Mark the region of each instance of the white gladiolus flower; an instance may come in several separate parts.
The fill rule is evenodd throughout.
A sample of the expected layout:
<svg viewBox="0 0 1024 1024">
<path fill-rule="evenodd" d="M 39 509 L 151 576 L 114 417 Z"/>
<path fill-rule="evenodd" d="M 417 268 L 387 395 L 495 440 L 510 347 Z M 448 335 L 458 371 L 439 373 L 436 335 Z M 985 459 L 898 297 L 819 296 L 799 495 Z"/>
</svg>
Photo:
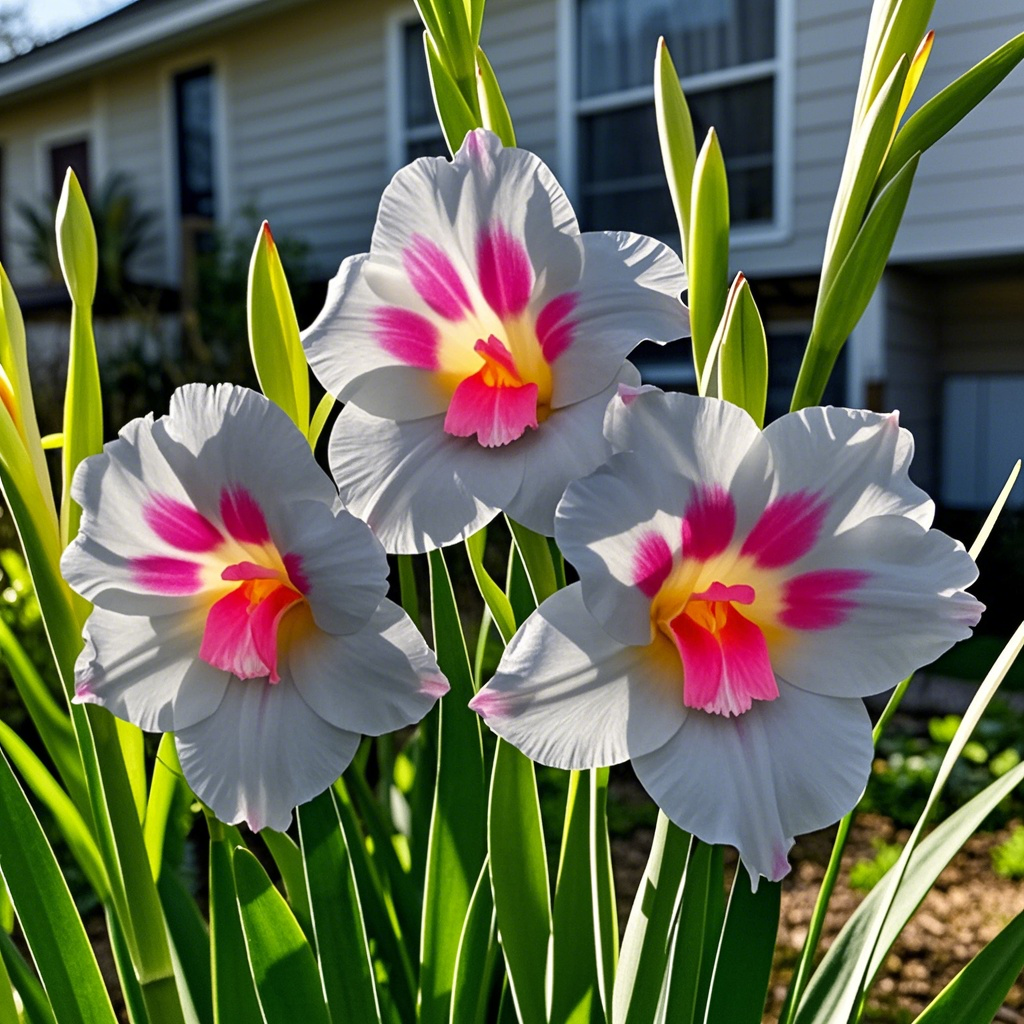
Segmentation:
<svg viewBox="0 0 1024 1024">
<path fill-rule="evenodd" d="M 686 281 L 680 259 L 660 242 L 636 234 L 599 232 L 580 234 L 572 207 L 548 168 L 531 152 L 504 148 L 495 135 L 480 129 L 469 134 L 453 161 L 426 157 L 399 171 L 383 195 L 369 253 L 345 260 L 330 287 L 326 305 L 303 339 L 310 364 L 325 388 L 345 403 L 331 438 L 331 465 L 347 508 L 366 519 L 390 552 L 422 552 L 468 537 L 502 510 L 532 530 L 552 535 L 555 507 L 568 483 L 596 468 L 611 453 L 600 429 L 604 412 L 619 383 L 639 381 L 626 356 L 644 338 L 664 342 L 689 334 L 688 315 L 679 298 Z"/>
<path fill-rule="evenodd" d="M 448 687 L 422 637 L 402 610 L 386 599 L 386 554 L 367 526 L 340 506 L 335 488 L 317 465 L 306 441 L 283 412 L 258 393 L 240 387 L 190 385 L 175 392 L 167 417 L 137 419 L 76 471 L 72 493 L 83 509 L 80 533 L 63 555 L 62 570 L 71 587 L 95 605 L 84 629 L 85 646 L 76 666 L 76 700 L 95 703 L 148 731 L 173 731 L 184 775 L 195 793 L 222 821 L 285 830 L 295 807 L 328 788 L 350 763 L 362 734 L 379 735 L 418 721 Z"/>
<path fill-rule="evenodd" d="M 495 732 L 541 763 L 577 770 L 630 760 L 641 783 L 673 822 L 708 842 L 736 845 L 752 879 L 784 877 L 794 836 L 834 823 L 855 805 L 866 783 L 872 758 L 871 726 L 861 697 L 889 688 L 969 635 L 984 609 L 965 589 L 977 578 L 976 565 L 959 543 L 931 527 L 934 505 L 907 477 L 914 443 L 893 415 L 819 407 L 784 416 L 761 432 L 745 412 L 723 401 L 625 387 L 609 407 L 604 430 L 617 453 L 594 473 L 570 486 L 557 510 L 556 537 L 581 579 L 542 604 L 509 645 L 494 677 L 471 702 Z"/>
</svg>

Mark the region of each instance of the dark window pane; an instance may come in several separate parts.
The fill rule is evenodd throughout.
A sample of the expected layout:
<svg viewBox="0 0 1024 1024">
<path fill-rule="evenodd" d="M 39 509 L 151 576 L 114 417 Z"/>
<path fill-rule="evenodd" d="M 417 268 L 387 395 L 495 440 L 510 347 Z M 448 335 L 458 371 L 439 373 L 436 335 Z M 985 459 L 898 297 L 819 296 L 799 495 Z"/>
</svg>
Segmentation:
<svg viewBox="0 0 1024 1024">
<path fill-rule="evenodd" d="M 766 409 L 766 424 L 789 412 L 793 391 L 805 351 L 809 330 L 803 332 L 774 330 L 769 323 L 767 330 L 767 343 L 769 362 L 769 374 Z M 826 387 L 821 404 L 841 406 L 845 405 L 846 383 L 846 348 L 840 354 Z"/>
<path fill-rule="evenodd" d="M 630 230 L 658 236 L 671 235 L 677 228 L 662 165 L 653 104 L 644 104 L 606 112 L 582 115 L 579 120 L 580 217 L 587 230 Z M 774 170 L 773 165 L 773 79 L 766 79 L 692 95 L 689 99 L 698 144 L 703 140 L 709 125 L 716 125 L 729 176 L 731 223 L 736 224 L 770 222 L 773 217 Z"/>
<path fill-rule="evenodd" d="M 449 156 L 449 150 L 439 129 L 437 134 L 426 137 L 408 141 L 406 147 L 406 159 L 410 162 L 418 157 L 429 156 Z"/>
<path fill-rule="evenodd" d="M 775 53 L 775 0 L 578 0 L 579 77 L 578 95 L 585 98 L 650 84 L 657 39 L 665 36 L 678 72 L 685 77 L 773 58 Z"/>
<path fill-rule="evenodd" d="M 72 167 L 86 197 L 89 197 L 88 140 L 82 139 L 50 147 L 51 192 L 54 199 L 59 199 L 67 169 Z"/>
<path fill-rule="evenodd" d="M 180 211 L 182 215 L 213 219 L 215 212 L 213 121 L 213 85 L 212 68 L 206 66 L 175 76 L 175 87 Z"/>
<path fill-rule="evenodd" d="M 422 25 L 417 21 L 405 26 L 403 35 L 404 87 L 404 102 L 405 128 L 413 128 L 436 124 L 436 118 L 424 50 Z"/>
</svg>

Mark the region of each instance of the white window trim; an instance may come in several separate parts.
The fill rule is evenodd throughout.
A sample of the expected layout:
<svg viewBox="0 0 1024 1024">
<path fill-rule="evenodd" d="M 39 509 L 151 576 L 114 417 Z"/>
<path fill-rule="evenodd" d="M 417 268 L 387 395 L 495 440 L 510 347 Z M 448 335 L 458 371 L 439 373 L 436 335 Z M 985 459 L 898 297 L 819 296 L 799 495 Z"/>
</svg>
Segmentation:
<svg viewBox="0 0 1024 1024">
<path fill-rule="evenodd" d="M 412 143 L 436 136 L 441 129 L 436 123 L 410 128 L 406 124 L 405 95 L 404 35 L 409 26 L 421 24 L 418 16 L 404 4 L 389 12 L 386 18 L 387 106 L 387 156 L 389 173 L 393 174 L 407 163 L 407 146 Z"/>
<path fill-rule="evenodd" d="M 229 119 L 227 105 L 228 66 L 224 50 L 216 49 L 192 53 L 186 60 L 180 57 L 160 65 L 160 81 L 161 137 L 163 150 L 164 184 L 164 212 L 166 228 L 166 274 L 169 282 L 180 285 L 181 273 L 180 193 L 177 142 L 175 75 L 209 64 L 212 70 L 213 101 L 214 223 L 221 228 L 229 227 L 233 211 L 233 198 L 231 192 Z"/>
<path fill-rule="evenodd" d="M 694 92 L 775 75 L 774 109 L 775 168 L 773 198 L 774 219 L 771 223 L 735 226 L 730 234 L 734 249 L 780 244 L 792 235 L 792 193 L 793 165 L 795 0 L 776 0 L 776 36 L 775 57 L 768 60 L 681 78 L 683 90 Z M 576 92 L 578 53 L 576 26 L 577 0 L 558 0 L 557 25 L 558 101 L 557 105 L 558 157 L 561 181 L 575 207 L 579 207 L 578 124 L 581 115 L 654 101 L 652 53 L 652 84 L 618 92 L 605 97 L 578 98 Z"/>
</svg>

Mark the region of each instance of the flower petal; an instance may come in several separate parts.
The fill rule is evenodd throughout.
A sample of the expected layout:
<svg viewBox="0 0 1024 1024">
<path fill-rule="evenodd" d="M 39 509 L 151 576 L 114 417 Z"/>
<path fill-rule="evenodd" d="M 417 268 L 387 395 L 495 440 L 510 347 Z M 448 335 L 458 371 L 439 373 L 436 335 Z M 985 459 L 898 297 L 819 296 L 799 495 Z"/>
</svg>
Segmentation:
<svg viewBox="0 0 1024 1024">
<path fill-rule="evenodd" d="M 504 653 L 496 674 L 470 703 L 493 731 L 539 763 L 572 770 L 613 764 L 650 751 L 666 743 L 687 715 L 682 702 L 682 679 L 678 655 L 669 641 L 659 636 L 648 647 L 626 647 L 609 636 L 585 608 L 578 583 L 549 597 L 525 622 Z"/>
<path fill-rule="evenodd" d="M 793 621 L 812 628 L 792 629 L 770 646 L 772 662 L 777 674 L 796 686 L 824 695 L 863 696 L 888 689 L 921 666 L 929 664 L 959 640 L 969 637 L 984 607 L 963 590 L 977 579 L 977 566 L 960 544 L 938 530 L 927 530 L 912 519 L 901 516 L 882 516 L 868 519 L 820 545 L 793 568 L 797 579 L 811 573 L 858 573 L 858 580 L 837 579 L 830 592 L 827 577 L 812 578 L 795 600 L 825 603 L 817 621 L 803 607 Z"/>
<path fill-rule="evenodd" d="M 606 407 L 620 383 L 631 383 L 639 380 L 639 372 L 628 362 L 620 367 L 618 374 L 609 387 L 591 398 L 551 412 L 547 420 L 535 431 L 530 431 L 515 444 L 516 452 L 525 460 L 522 482 L 515 495 L 501 506 L 517 522 L 547 536 L 554 535 L 556 507 L 569 483 L 596 469 L 612 452 L 602 433 L 601 426 Z"/>
<path fill-rule="evenodd" d="M 677 255 L 662 243 L 648 237 L 624 232 L 588 232 L 580 236 L 584 257 L 582 274 L 574 290 L 577 296 L 570 318 L 576 325 L 572 334 L 586 343 L 566 345 L 558 357 L 551 407 L 556 408 L 578 402 L 608 388 L 628 354 L 644 339 L 665 342 L 689 336 L 689 318 L 680 296 L 686 285 L 685 271 Z M 553 291 L 545 294 L 548 299 L 556 298 Z"/>
<path fill-rule="evenodd" d="M 183 772 L 194 793 L 226 824 L 245 822 L 255 831 L 267 827 L 283 832 L 291 825 L 293 808 L 317 796 L 337 779 L 352 760 L 360 741 L 359 734 L 331 726 L 306 704 L 293 682 L 286 675 L 278 685 L 259 680 L 231 679 L 218 710 L 199 723 L 176 731 L 176 745 Z"/>
<path fill-rule="evenodd" d="M 385 599 L 363 630 L 343 636 L 332 636 L 315 630 L 293 643 L 289 651 L 288 670 L 299 692 L 320 717 L 337 727 L 368 735 L 380 735 L 418 722 L 448 688 L 434 656 L 407 614 L 397 605 Z"/>
<path fill-rule="evenodd" d="M 163 732 L 189 728 L 216 712 L 228 685 L 228 674 L 197 658 L 204 623 L 203 612 L 193 610 L 161 616 L 125 615 L 95 607 L 84 628 L 85 645 L 75 665 L 76 697 L 80 702 L 101 704 L 113 713 L 147 731 Z"/>
<path fill-rule="evenodd" d="M 771 451 L 754 422 L 747 413 L 728 402 L 676 393 L 667 394 L 650 388 L 634 389 L 623 387 L 609 405 L 603 428 L 615 452 L 634 451 L 657 466 L 659 472 L 667 476 L 680 476 L 705 488 L 716 485 L 730 495 L 736 512 L 735 531 L 739 537 L 750 530 L 768 501 L 772 468 Z"/>
<path fill-rule="evenodd" d="M 358 517 L 365 520 L 389 553 L 418 553 L 459 541 L 487 524 L 515 494 L 522 479 L 524 461 L 516 444 L 502 449 L 485 449 L 474 439 L 452 437 L 443 431 L 443 415 L 401 423 L 368 415 L 350 403 L 338 416 L 330 440 L 330 464 L 345 506 Z"/>
<path fill-rule="evenodd" d="M 309 602 L 316 625 L 322 630 L 334 634 L 352 633 L 364 628 L 388 592 L 388 564 L 383 548 L 365 522 L 343 509 L 333 509 L 320 502 L 300 501 L 289 504 L 290 514 L 277 532 L 278 541 L 292 584 L 302 592 Z"/>
<path fill-rule="evenodd" d="M 830 825 L 854 807 L 865 787 L 873 755 L 870 720 L 861 700 L 826 697 L 805 692 L 779 681 L 780 697 L 772 702 L 756 702 L 749 712 L 735 718 L 692 711 L 672 737 L 658 749 L 632 759 L 639 781 L 674 823 L 708 843 L 736 845 L 755 889 L 760 875 L 776 881 L 789 872 L 788 855 L 794 836 Z"/>
<path fill-rule="evenodd" d="M 816 496 L 826 507 L 820 528 L 823 536 L 846 530 L 875 515 L 906 515 L 928 529 L 934 518 L 934 503 L 910 480 L 908 472 L 914 449 L 912 434 L 898 425 L 897 413 L 884 415 L 862 410 L 814 407 L 784 416 L 765 427 L 764 435 L 772 449 L 776 478 L 775 496 L 800 492 Z"/>
</svg>

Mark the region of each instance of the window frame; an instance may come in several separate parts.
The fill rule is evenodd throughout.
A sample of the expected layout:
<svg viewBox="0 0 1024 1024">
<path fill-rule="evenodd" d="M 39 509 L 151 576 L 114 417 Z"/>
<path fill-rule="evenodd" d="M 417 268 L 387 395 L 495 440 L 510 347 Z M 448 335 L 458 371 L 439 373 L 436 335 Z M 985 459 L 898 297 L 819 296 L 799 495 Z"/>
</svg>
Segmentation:
<svg viewBox="0 0 1024 1024">
<path fill-rule="evenodd" d="M 771 59 L 684 77 L 680 80 L 683 89 L 689 94 L 766 78 L 774 74 L 774 112 L 773 129 L 775 145 L 773 188 L 773 219 L 769 222 L 738 225 L 731 230 L 731 239 L 735 249 L 776 244 L 789 240 L 792 232 L 793 117 L 795 0 L 776 0 L 775 56 Z M 561 181 L 575 207 L 580 206 L 579 147 L 579 119 L 583 115 L 612 111 L 654 101 L 653 58 L 651 84 L 594 97 L 580 98 L 578 94 L 578 0 L 557 0 L 558 132 Z M 670 243 L 679 239 L 675 231 L 661 238 Z"/>
<path fill-rule="evenodd" d="M 409 144 L 443 134 L 438 124 L 409 127 L 406 116 L 405 91 L 406 84 L 405 67 L 405 35 L 410 26 L 423 26 L 416 12 L 411 13 L 404 5 L 388 13 L 386 30 L 387 46 L 386 60 L 388 73 L 387 94 L 387 157 L 389 174 L 393 174 L 408 163 L 407 153 Z"/>
</svg>

